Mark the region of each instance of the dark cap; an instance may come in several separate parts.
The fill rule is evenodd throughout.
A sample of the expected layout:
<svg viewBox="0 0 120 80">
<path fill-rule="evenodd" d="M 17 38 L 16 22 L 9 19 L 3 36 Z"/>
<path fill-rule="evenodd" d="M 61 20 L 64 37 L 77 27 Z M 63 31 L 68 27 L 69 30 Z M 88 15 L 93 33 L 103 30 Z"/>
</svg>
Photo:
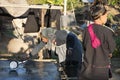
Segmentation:
<svg viewBox="0 0 120 80">
<path fill-rule="evenodd" d="M 63 44 L 66 43 L 67 33 L 68 35 L 67 31 L 63 30 L 58 30 L 58 32 L 57 30 L 55 34 L 56 36 L 56 43 L 58 46 Z"/>
<path fill-rule="evenodd" d="M 104 15 L 107 11 L 104 5 L 98 4 L 99 5 L 95 5 L 91 7 L 90 11 L 91 15 L 94 20 L 98 19 L 100 16 Z"/>
</svg>

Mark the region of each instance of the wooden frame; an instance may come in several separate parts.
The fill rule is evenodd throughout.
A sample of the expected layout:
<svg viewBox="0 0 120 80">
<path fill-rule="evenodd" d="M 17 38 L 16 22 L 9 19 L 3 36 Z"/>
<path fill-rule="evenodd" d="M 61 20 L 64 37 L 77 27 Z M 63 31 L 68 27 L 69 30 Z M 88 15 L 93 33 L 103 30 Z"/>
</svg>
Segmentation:
<svg viewBox="0 0 120 80">
<path fill-rule="evenodd" d="M 23 5 L 19 4 L 21 5 L 15 4 L 8 4 L 10 5 L 4 4 L 0 4 L 0 7 L 14 7 L 18 8 L 16 7 L 21 8 L 28 8 L 41 9 L 63 9 L 63 7 L 61 6 L 48 5 L 47 4 L 45 5 Z"/>
</svg>

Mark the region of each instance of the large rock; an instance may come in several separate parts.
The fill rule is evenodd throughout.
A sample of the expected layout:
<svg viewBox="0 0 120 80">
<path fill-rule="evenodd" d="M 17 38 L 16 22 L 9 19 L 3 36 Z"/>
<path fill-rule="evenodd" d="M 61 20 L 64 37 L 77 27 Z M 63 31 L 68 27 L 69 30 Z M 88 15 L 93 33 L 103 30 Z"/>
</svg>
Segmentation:
<svg viewBox="0 0 120 80">
<path fill-rule="evenodd" d="M 24 40 L 13 38 L 15 39 L 12 39 L 10 40 L 8 45 L 7 48 L 8 48 L 8 52 L 13 53 L 23 53 L 28 49 L 28 45 L 27 44 L 22 41 Z"/>
<path fill-rule="evenodd" d="M 115 70 L 115 74 L 116 73 L 120 74 L 120 68 L 119 68 Z"/>
</svg>

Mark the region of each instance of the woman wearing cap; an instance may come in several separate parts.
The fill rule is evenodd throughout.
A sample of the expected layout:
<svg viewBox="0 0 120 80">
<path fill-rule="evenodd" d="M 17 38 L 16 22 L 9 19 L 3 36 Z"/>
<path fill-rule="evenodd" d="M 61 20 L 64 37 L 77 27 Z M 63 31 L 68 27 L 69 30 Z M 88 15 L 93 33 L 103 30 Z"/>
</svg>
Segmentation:
<svg viewBox="0 0 120 80">
<path fill-rule="evenodd" d="M 106 23 L 107 19 L 107 11 L 103 5 L 99 4 L 94 6 L 92 6 L 90 12 L 91 12 L 91 16 L 93 20 L 93 23 L 91 24 L 84 30 L 83 35 L 83 44 L 84 54 L 82 68 L 79 74 L 79 80 L 109 80 L 109 71 L 110 67 L 109 58 L 112 57 L 112 54 L 115 48 L 115 42 L 113 38 L 113 32 L 109 29 L 103 26 Z"/>
</svg>

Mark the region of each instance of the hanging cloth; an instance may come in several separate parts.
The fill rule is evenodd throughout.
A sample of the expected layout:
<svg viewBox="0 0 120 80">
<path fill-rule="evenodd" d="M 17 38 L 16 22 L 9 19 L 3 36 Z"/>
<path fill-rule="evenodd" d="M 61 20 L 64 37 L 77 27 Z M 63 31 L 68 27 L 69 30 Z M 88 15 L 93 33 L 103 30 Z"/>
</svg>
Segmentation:
<svg viewBox="0 0 120 80">
<path fill-rule="evenodd" d="M 73 12 L 66 14 L 68 15 L 61 15 L 60 22 L 60 27 L 63 29 L 67 27 L 70 27 L 77 26 L 76 18 L 75 15 L 73 5 L 71 1 L 72 11 Z"/>
<path fill-rule="evenodd" d="M 34 12 L 30 12 L 27 19 L 26 23 L 24 27 L 24 33 L 29 33 L 38 32 L 40 28 L 36 18 L 35 15 L 35 13 Z"/>
</svg>

